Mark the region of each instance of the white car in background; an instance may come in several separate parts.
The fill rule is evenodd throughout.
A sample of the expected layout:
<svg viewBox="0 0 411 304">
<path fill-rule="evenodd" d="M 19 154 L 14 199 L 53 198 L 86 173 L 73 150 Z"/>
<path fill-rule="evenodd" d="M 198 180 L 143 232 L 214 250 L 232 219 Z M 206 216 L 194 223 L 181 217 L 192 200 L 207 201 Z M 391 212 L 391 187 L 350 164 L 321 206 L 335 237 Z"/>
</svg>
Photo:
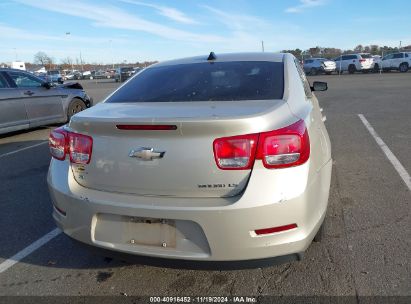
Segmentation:
<svg viewBox="0 0 411 304">
<path fill-rule="evenodd" d="M 304 70 L 306 74 L 312 75 L 316 75 L 319 73 L 325 73 L 328 75 L 335 71 L 336 69 L 336 65 L 334 61 L 329 59 L 323 58 L 309 58 L 304 60 L 303 65 Z"/>
<path fill-rule="evenodd" d="M 383 57 L 382 60 L 382 67 L 384 71 L 395 70 L 397 70 L 401 72 L 407 72 L 411 65 L 411 53 L 403 52 L 398 52 L 400 53 L 395 53 L 389 54 Z"/>
<path fill-rule="evenodd" d="M 374 55 L 372 56 L 373 60 L 373 66 L 372 68 L 374 72 L 377 72 L 381 70 L 382 68 L 382 57 L 379 55 Z"/>
<path fill-rule="evenodd" d="M 340 73 L 347 71 L 351 74 L 355 73 L 357 71 L 361 71 L 365 73 L 370 71 L 373 67 L 373 59 L 370 54 L 366 53 L 360 53 L 356 54 L 348 54 L 342 55 L 334 59 L 336 63 L 336 71 Z"/>
</svg>

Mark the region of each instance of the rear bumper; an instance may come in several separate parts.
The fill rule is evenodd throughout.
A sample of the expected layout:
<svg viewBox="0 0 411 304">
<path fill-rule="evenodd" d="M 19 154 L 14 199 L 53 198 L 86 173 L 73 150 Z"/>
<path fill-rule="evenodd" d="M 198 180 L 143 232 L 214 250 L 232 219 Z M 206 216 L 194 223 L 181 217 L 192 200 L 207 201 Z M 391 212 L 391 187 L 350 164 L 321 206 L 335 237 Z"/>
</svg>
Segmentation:
<svg viewBox="0 0 411 304">
<path fill-rule="evenodd" d="M 296 261 L 300 261 L 304 258 L 304 253 L 298 253 L 281 256 L 259 259 L 232 261 L 191 260 L 159 258 L 148 256 L 132 254 L 116 251 L 90 245 L 75 239 L 71 239 L 75 244 L 87 249 L 93 254 L 106 258 L 113 258 L 117 260 L 124 261 L 129 263 L 146 265 L 158 267 L 164 267 L 178 269 L 212 270 L 228 270 L 251 269 L 266 267 Z"/>
<path fill-rule="evenodd" d="M 74 180 L 68 162 L 64 162 L 52 160 L 48 176 L 49 189 L 54 206 L 53 217 L 59 227 L 69 236 L 83 243 L 118 253 L 170 259 L 201 261 L 236 261 L 255 260 L 286 256 L 285 260 L 299 259 L 311 242 L 322 223 L 326 212 L 331 173 L 331 161 L 324 165 L 319 172 L 309 173 L 309 162 L 294 169 L 312 175 L 309 183 L 303 179 L 297 194 L 294 198 L 276 199 L 274 195 L 254 195 L 262 189 L 248 190 L 259 179 L 251 177 L 246 191 L 235 203 L 216 205 L 212 207 L 180 207 L 164 204 L 164 199 L 141 197 L 134 195 L 117 194 L 88 189 L 81 186 Z M 137 245 L 130 242 L 130 235 L 134 234 L 128 222 L 120 220 L 129 217 L 175 220 L 177 233 L 176 245 L 172 247 Z M 270 235 L 262 236 L 253 235 L 253 231 L 257 229 L 287 225 L 295 222 L 299 228 Z M 58 211 L 63 210 L 65 215 Z M 152 203 L 147 203 L 148 198 Z"/>
</svg>

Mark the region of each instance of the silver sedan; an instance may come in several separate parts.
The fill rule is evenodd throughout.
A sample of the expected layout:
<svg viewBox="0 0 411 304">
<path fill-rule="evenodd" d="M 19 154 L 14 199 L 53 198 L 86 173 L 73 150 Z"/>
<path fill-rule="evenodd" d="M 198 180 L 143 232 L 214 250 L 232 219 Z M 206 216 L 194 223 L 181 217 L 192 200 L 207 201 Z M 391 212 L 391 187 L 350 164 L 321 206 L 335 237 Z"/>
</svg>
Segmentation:
<svg viewBox="0 0 411 304">
<path fill-rule="evenodd" d="M 54 206 L 53 216 L 58 226 L 69 236 L 83 243 L 113 252 L 171 259 L 201 262 L 258 261 L 274 258 L 282 261 L 300 258 L 315 237 L 319 238 L 328 203 L 332 163 L 330 142 L 317 99 L 313 92 L 327 90 L 327 83 L 315 82 L 310 86 L 297 59 L 290 54 L 258 53 L 216 54 L 164 62 L 150 66 L 130 79 L 103 102 L 74 116 L 68 125 L 51 132 L 49 142 L 52 158 L 48 175 L 48 184 Z"/>
<path fill-rule="evenodd" d="M 48 83 L 32 74 L 22 70 L 8 69 L 3 69 L 0 69 L 0 134 L 55 123 L 62 123 L 67 121 L 75 114 L 83 110 L 92 106 L 92 99 L 85 92 L 80 84 L 76 83 L 69 83 L 62 85 L 53 85 Z"/>
</svg>

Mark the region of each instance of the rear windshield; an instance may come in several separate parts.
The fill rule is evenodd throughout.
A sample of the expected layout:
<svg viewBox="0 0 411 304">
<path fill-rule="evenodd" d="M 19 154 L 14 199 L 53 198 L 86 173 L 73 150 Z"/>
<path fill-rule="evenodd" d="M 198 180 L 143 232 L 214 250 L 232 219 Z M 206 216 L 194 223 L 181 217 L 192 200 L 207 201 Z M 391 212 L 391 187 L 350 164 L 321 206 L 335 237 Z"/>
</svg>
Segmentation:
<svg viewBox="0 0 411 304">
<path fill-rule="evenodd" d="M 361 54 L 361 57 L 364 58 L 372 58 L 370 54 Z"/>
<path fill-rule="evenodd" d="M 131 102 L 175 102 L 198 101 L 216 101 L 251 100 L 282 99 L 284 83 L 283 62 L 267 62 L 258 61 L 254 62 L 224 62 L 183 64 L 149 68 L 134 77 L 106 101 L 110 103 Z"/>
</svg>

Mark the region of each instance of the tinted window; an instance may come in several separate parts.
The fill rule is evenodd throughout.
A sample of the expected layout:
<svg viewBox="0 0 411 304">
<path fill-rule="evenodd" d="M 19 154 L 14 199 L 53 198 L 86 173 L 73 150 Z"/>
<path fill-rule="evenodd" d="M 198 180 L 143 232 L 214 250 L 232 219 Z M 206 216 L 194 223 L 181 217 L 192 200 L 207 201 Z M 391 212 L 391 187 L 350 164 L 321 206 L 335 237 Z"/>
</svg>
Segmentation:
<svg viewBox="0 0 411 304">
<path fill-rule="evenodd" d="M 15 83 L 17 87 L 41 87 L 41 86 L 43 82 L 42 80 L 38 78 L 26 73 L 14 72 L 8 72 L 8 73 Z"/>
<path fill-rule="evenodd" d="M 210 63 L 184 64 L 149 68 L 142 72 L 125 84 L 122 88 L 109 98 L 106 102 L 166 102 L 189 101 L 217 101 L 242 100 L 282 99 L 283 95 L 283 62 L 218 62 Z"/>
<path fill-rule="evenodd" d="M 6 81 L 0 73 L 0 89 L 3 88 L 7 88 L 8 86 Z"/>
<path fill-rule="evenodd" d="M 361 54 L 360 56 L 363 58 L 372 58 L 370 54 Z"/>
<path fill-rule="evenodd" d="M 397 54 L 393 54 L 393 57 L 394 59 L 403 58 L 403 54 L 401 53 L 395 53 Z"/>
<path fill-rule="evenodd" d="M 309 64 L 307 63 L 312 63 L 314 61 L 312 60 L 305 60 L 305 63 Z"/>
</svg>

